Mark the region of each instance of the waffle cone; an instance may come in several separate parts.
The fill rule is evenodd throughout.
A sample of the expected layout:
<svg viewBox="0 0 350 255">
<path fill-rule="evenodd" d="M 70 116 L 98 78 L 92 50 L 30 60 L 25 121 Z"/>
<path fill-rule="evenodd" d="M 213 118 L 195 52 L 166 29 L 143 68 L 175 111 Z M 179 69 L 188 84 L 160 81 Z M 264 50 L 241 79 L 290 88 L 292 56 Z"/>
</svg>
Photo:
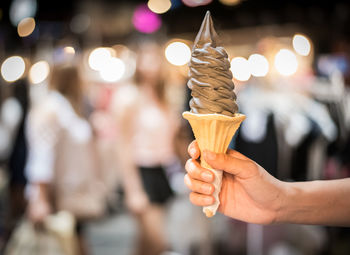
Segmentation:
<svg viewBox="0 0 350 255">
<path fill-rule="evenodd" d="M 183 117 L 189 121 L 200 150 L 202 152 L 206 150 L 212 151 L 218 153 L 226 153 L 228 147 L 234 135 L 242 122 L 245 118 L 245 115 L 237 113 L 232 117 L 220 114 L 196 114 L 189 112 L 184 112 Z M 201 160 L 201 166 L 210 170 L 215 174 L 215 179 L 213 183 L 215 188 L 213 195 L 215 199 L 215 203 L 210 206 L 203 207 L 203 211 L 207 217 L 211 217 L 215 215 L 220 203 L 219 198 L 219 194 L 221 189 L 222 177 L 222 171 L 213 169 L 203 160 Z"/>
</svg>

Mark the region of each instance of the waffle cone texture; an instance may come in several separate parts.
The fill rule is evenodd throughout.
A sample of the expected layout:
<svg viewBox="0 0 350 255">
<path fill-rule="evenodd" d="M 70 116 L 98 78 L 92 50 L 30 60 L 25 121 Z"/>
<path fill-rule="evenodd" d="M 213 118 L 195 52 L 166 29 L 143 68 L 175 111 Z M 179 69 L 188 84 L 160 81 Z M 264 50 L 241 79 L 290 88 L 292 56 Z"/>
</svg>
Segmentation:
<svg viewBox="0 0 350 255">
<path fill-rule="evenodd" d="M 189 112 L 184 112 L 183 117 L 189 121 L 201 153 L 205 150 L 212 151 L 216 153 L 226 153 L 229 145 L 234 135 L 242 122 L 245 118 L 245 115 L 237 113 L 232 117 L 220 114 L 196 114 Z M 213 195 L 215 199 L 215 203 L 210 206 L 203 207 L 203 211 L 208 218 L 214 216 L 220 204 L 219 197 L 222 181 L 222 171 L 213 169 L 203 160 L 201 160 L 201 166 L 208 169 L 214 173 L 215 177 L 213 184 L 215 188 Z"/>
</svg>

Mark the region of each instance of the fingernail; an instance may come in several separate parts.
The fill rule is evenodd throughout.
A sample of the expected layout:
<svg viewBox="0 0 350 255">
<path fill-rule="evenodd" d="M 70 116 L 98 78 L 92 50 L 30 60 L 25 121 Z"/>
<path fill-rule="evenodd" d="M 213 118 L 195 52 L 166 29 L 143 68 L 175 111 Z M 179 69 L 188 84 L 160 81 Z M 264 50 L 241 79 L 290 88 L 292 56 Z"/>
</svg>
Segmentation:
<svg viewBox="0 0 350 255">
<path fill-rule="evenodd" d="M 204 199 L 207 204 L 212 204 L 213 202 L 213 198 L 210 196 L 206 196 Z"/>
<path fill-rule="evenodd" d="M 205 194 L 211 194 L 212 192 L 212 186 L 210 185 L 203 185 L 202 188 Z"/>
<path fill-rule="evenodd" d="M 216 154 L 210 151 L 208 151 L 206 150 L 205 152 L 207 159 L 211 160 L 215 160 L 216 156 Z"/>
<path fill-rule="evenodd" d="M 205 171 L 201 173 L 201 178 L 202 176 L 203 180 L 208 181 L 212 181 L 212 174 L 209 172 Z"/>
</svg>

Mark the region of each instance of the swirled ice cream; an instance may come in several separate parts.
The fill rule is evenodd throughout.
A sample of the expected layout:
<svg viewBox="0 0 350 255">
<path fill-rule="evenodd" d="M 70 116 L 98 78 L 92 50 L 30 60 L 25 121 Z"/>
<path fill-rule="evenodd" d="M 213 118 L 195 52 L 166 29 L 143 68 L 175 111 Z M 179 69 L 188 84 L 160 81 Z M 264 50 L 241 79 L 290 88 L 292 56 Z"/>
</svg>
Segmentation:
<svg viewBox="0 0 350 255">
<path fill-rule="evenodd" d="M 201 114 L 221 114 L 229 116 L 233 116 L 238 111 L 238 107 L 236 103 L 236 96 L 233 90 L 234 89 L 234 85 L 232 81 L 232 74 L 230 70 L 230 63 L 226 52 L 223 47 L 217 46 L 217 35 L 214 28 L 212 19 L 208 10 L 207 12 L 197 36 L 193 47 L 191 60 L 189 65 L 190 69 L 189 76 L 190 78 L 187 85 L 192 90 L 190 104 L 191 112 Z"/>
</svg>

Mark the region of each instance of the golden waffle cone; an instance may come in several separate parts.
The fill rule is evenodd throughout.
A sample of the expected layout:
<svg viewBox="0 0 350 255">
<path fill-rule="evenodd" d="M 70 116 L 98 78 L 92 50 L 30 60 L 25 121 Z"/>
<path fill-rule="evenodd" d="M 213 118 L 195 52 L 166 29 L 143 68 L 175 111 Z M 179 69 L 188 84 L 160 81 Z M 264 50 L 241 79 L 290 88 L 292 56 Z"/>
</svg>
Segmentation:
<svg viewBox="0 0 350 255">
<path fill-rule="evenodd" d="M 245 115 L 237 113 L 232 117 L 220 114 L 196 114 L 189 112 L 184 112 L 183 117 L 189 121 L 200 150 L 202 152 L 206 150 L 212 151 L 218 153 L 226 153 L 228 147 L 232 138 L 242 122 L 245 118 Z M 203 160 L 201 160 L 201 166 L 210 170 L 215 174 L 215 179 L 213 183 L 215 188 L 213 195 L 215 199 L 215 203 L 210 206 L 203 207 L 203 211 L 207 217 L 212 217 L 216 212 L 220 204 L 219 195 L 221 189 L 222 177 L 222 171 L 213 169 Z"/>
</svg>

